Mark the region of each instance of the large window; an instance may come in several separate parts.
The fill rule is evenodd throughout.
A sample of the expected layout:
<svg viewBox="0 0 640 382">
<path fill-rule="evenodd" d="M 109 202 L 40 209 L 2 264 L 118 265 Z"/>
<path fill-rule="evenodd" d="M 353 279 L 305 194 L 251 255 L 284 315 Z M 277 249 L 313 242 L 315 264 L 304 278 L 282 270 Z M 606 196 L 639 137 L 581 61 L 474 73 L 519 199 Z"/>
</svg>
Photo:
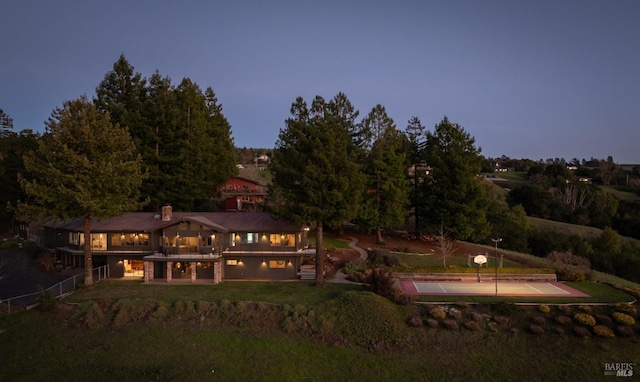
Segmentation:
<svg viewBox="0 0 640 382">
<path fill-rule="evenodd" d="M 285 260 L 269 260 L 269 268 L 283 269 L 286 268 L 286 264 Z"/>
<path fill-rule="evenodd" d="M 240 244 L 251 244 L 258 243 L 259 239 L 259 234 L 257 233 L 232 233 L 231 236 L 231 245 L 234 246 Z"/>
<path fill-rule="evenodd" d="M 270 237 L 270 242 L 271 246 L 284 246 L 291 247 L 295 246 L 295 235 L 293 234 L 271 234 Z"/>
<path fill-rule="evenodd" d="M 107 234 L 102 233 L 98 233 L 96 234 L 91 234 L 91 249 L 94 250 L 107 250 Z M 81 240 L 82 242 L 85 240 Z"/>
<path fill-rule="evenodd" d="M 91 235 L 91 250 L 107 250 L 107 233 L 96 233 Z M 84 246 L 84 234 L 81 232 L 70 232 L 69 235 L 69 240 L 70 244 L 80 246 Z"/>
<path fill-rule="evenodd" d="M 148 246 L 149 242 L 149 235 L 146 233 L 124 233 L 120 234 L 111 234 L 111 244 L 114 246 Z"/>
</svg>

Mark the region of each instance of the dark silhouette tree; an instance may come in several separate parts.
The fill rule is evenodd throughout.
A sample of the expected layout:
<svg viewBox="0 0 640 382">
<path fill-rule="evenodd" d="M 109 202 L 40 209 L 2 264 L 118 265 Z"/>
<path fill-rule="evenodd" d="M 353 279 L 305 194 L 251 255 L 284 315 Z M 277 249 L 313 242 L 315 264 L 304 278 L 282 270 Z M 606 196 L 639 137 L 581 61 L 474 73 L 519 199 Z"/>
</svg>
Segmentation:
<svg viewBox="0 0 640 382">
<path fill-rule="evenodd" d="M 38 149 L 25 155 L 24 162 L 27 175 L 20 180 L 28 198 L 18 204 L 19 215 L 29 217 L 31 221 L 83 219 L 85 285 L 92 285 L 91 230 L 92 219 L 102 219 L 139 209 L 142 205 L 139 190 L 145 175 L 142 171 L 142 161 L 126 128 L 111 123 L 109 114 L 102 112 L 84 96 L 79 99 L 65 102 L 62 108 L 55 109 L 48 121 L 45 133 L 38 143 Z"/>
<path fill-rule="evenodd" d="M 321 96 L 316 96 L 309 107 L 300 96 L 291 106 L 291 117 L 285 121 L 285 128 L 280 130 L 279 137 L 276 143 L 271 163 L 272 179 L 271 191 L 275 199 L 272 207 L 277 214 L 290 220 L 315 226 L 316 232 L 316 285 L 324 284 L 323 267 L 324 263 L 323 226 L 339 227 L 346 221 L 356 216 L 361 198 L 364 182 L 357 159 L 356 146 L 352 140 L 357 112 L 343 93 L 339 93 L 328 103 Z"/>
</svg>

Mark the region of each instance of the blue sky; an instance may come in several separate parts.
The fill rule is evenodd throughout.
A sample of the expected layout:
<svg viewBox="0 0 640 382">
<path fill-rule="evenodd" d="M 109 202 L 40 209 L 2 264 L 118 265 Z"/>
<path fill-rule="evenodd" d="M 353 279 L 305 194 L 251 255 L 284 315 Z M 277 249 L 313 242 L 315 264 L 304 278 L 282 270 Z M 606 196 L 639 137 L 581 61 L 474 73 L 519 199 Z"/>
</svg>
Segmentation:
<svg viewBox="0 0 640 382">
<path fill-rule="evenodd" d="M 0 4 L 3 25 L 0 34 L 0 108 L 14 118 L 15 130 L 30 129 L 43 132 L 46 117 L 66 100 L 95 95 L 95 89 L 122 52 L 139 73 L 148 78 L 156 69 L 177 84 L 187 76 L 203 88 L 212 86 L 231 126 L 236 146 L 272 148 L 297 96 L 310 100 L 317 94 L 329 99 L 342 90 L 364 117 L 377 104 L 382 104 L 402 131 L 412 116 L 417 116 L 429 130 L 445 116 L 464 127 L 475 139 L 484 156 L 541 159 L 562 157 L 568 160 L 613 157 L 617 163 L 640 163 L 640 0 L 437 1 L 301 1 L 159 1 L 3 0 Z"/>
</svg>

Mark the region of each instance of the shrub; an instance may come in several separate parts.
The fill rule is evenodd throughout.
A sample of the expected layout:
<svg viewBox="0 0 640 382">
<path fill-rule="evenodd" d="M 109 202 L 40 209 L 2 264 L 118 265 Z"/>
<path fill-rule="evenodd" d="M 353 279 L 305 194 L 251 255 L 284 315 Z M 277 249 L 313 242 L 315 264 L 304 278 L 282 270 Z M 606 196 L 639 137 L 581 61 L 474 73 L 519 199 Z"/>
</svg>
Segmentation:
<svg viewBox="0 0 640 382">
<path fill-rule="evenodd" d="M 619 312 L 615 312 L 612 314 L 614 321 L 615 321 L 620 324 L 624 325 L 628 325 L 630 326 L 635 324 L 635 321 L 633 317 L 627 314 Z"/>
<path fill-rule="evenodd" d="M 395 280 L 391 277 L 389 272 L 381 268 L 375 268 L 371 273 L 367 279 L 368 288 L 367 289 L 372 292 L 389 299 L 394 302 L 400 305 L 409 305 L 413 300 L 410 296 L 406 296 L 403 291 L 395 286 Z"/>
<path fill-rule="evenodd" d="M 145 320 L 155 309 L 157 305 L 157 301 L 152 299 L 128 299 L 124 298 L 117 301 L 109 307 L 113 316 L 112 325 L 116 327 L 120 327 L 129 323 Z"/>
<path fill-rule="evenodd" d="M 155 309 L 149 316 L 149 320 L 152 321 L 162 321 L 168 317 L 170 313 L 170 307 L 167 302 L 163 301 L 158 301 L 156 305 Z"/>
<path fill-rule="evenodd" d="M 542 304 L 538 306 L 538 310 L 543 313 L 549 313 L 550 311 L 550 307 L 547 305 Z"/>
<path fill-rule="evenodd" d="M 602 325 L 610 325 L 612 324 L 612 320 L 608 315 L 600 314 L 596 314 L 595 317 L 597 322 Z"/>
<path fill-rule="evenodd" d="M 51 291 L 45 290 L 43 290 L 40 292 L 38 309 L 43 312 L 51 311 L 55 308 L 57 304 L 57 300 L 52 295 Z"/>
<path fill-rule="evenodd" d="M 369 253 L 367 260 L 371 268 L 374 268 L 382 266 L 388 267 L 392 267 L 401 265 L 400 260 L 395 256 L 388 254 L 384 254 L 378 251 L 374 250 Z"/>
<path fill-rule="evenodd" d="M 108 322 L 106 314 L 95 301 L 86 301 L 77 305 L 72 312 L 70 318 L 72 325 L 89 329 L 97 329 L 106 327 Z"/>
<path fill-rule="evenodd" d="M 413 316 L 409 319 L 408 323 L 410 326 L 415 327 L 421 327 L 423 326 L 423 322 L 421 317 L 417 316 Z"/>
<path fill-rule="evenodd" d="M 539 335 L 544 334 L 544 330 L 542 326 L 535 324 L 531 324 L 529 327 L 529 331 L 533 334 Z"/>
<path fill-rule="evenodd" d="M 437 328 L 439 326 L 439 322 L 436 320 L 432 318 L 427 318 L 426 321 L 427 325 L 432 328 Z"/>
<path fill-rule="evenodd" d="M 569 325 L 573 322 L 571 318 L 567 316 L 562 315 L 558 315 L 560 316 L 555 317 L 555 321 L 557 324 L 564 325 Z"/>
<path fill-rule="evenodd" d="M 591 266 L 589 259 L 581 256 L 574 255 L 570 252 L 561 252 L 553 251 L 546 257 L 555 263 L 560 264 L 567 265 L 571 265 L 587 269 L 589 269 Z"/>
<path fill-rule="evenodd" d="M 558 266 L 556 269 L 556 273 L 558 281 L 581 282 L 587 280 L 587 273 L 580 269 L 575 268 L 571 268 L 567 266 Z"/>
<path fill-rule="evenodd" d="M 595 325 L 597 326 L 594 326 L 593 330 L 596 335 L 600 337 L 615 337 L 615 335 L 613 331 L 609 328 L 605 326 L 599 325 Z"/>
<path fill-rule="evenodd" d="M 576 308 L 586 313 L 591 313 L 591 307 L 587 305 L 580 305 Z"/>
<path fill-rule="evenodd" d="M 566 315 L 570 315 L 572 312 L 572 310 L 570 306 L 568 305 L 559 305 L 558 307 L 558 311 L 559 310 Z"/>
<path fill-rule="evenodd" d="M 462 314 L 458 309 L 451 307 L 446 309 L 445 309 L 448 315 L 449 316 L 454 319 L 458 320 L 462 319 Z"/>
<path fill-rule="evenodd" d="M 500 325 L 508 325 L 510 321 L 509 318 L 502 316 L 494 316 L 493 318 L 496 323 Z"/>
<path fill-rule="evenodd" d="M 635 335 L 635 333 L 632 327 L 630 326 L 622 325 L 620 325 L 616 327 L 616 332 L 620 335 L 626 337 L 631 337 Z"/>
<path fill-rule="evenodd" d="M 326 302 L 316 309 L 317 315 L 321 322 L 320 328 L 322 337 L 331 341 L 346 341 L 360 345 L 369 345 L 397 339 L 403 337 L 407 329 L 406 318 L 399 307 L 388 300 L 371 292 L 360 292 L 353 291 L 342 294 L 337 297 Z"/>
<path fill-rule="evenodd" d="M 576 313 L 573 317 L 574 321 L 586 326 L 591 326 L 591 327 L 595 326 L 596 322 L 594 317 L 589 314 L 585 313 Z"/>
<path fill-rule="evenodd" d="M 480 327 L 477 322 L 473 321 L 466 321 L 463 325 L 467 330 L 474 331 L 479 331 L 480 329 Z"/>
<path fill-rule="evenodd" d="M 196 305 L 196 309 L 199 314 L 201 315 L 205 315 L 209 311 L 210 307 L 210 303 L 207 301 L 198 301 Z"/>
<path fill-rule="evenodd" d="M 444 320 L 446 317 L 446 312 L 441 308 L 433 308 L 429 311 L 429 315 L 434 319 L 440 320 Z"/>
<path fill-rule="evenodd" d="M 192 318 L 197 315 L 193 301 L 187 301 L 179 300 L 174 303 L 172 307 L 172 311 L 174 318 L 178 320 Z"/>
<path fill-rule="evenodd" d="M 498 330 L 497 323 L 493 322 L 489 322 L 487 325 L 487 330 L 491 332 L 497 332 Z"/>
<path fill-rule="evenodd" d="M 534 316 L 533 318 L 532 316 L 532 321 L 537 324 L 542 325 L 544 325 L 546 322 L 545 318 L 542 316 Z"/>
<path fill-rule="evenodd" d="M 460 330 L 459 329 L 459 327 L 456 321 L 454 320 L 448 319 L 443 321 L 443 325 L 448 329 L 454 331 Z"/>
<path fill-rule="evenodd" d="M 498 314 L 508 316 L 516 313 L 520 310 L 518 306 L 512 303 L 506 302 L 499 302 L 491 305 L 491 309 Z"/>
<path fill-rule="evenodd" d="M 637 312 L 635 307 L 633 304 L 625 303 L 619 303 L 615 305 L 615 310 L 619 312 L 627 314 L 631 316 L 634 316 Z"/>
<path fill-rule="evenodd" d="M 578 326 L 574 327 L 574 332 L 576 336 L 586 339 L 591 337 L 591 333 L 590 332 L 586 327 L 581 326 Z"/>
</svg>

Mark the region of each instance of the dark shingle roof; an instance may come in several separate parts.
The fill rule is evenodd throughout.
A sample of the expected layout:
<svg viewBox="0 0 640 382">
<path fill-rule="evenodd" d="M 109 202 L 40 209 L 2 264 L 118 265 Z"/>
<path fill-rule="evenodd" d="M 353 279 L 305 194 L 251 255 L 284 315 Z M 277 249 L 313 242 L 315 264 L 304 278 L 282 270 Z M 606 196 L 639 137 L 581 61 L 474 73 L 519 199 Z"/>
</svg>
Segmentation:
<svg viewBox="0 0 640 382">
<path fill-rule="evenodd" d="M 265 212 L 173 212 L 171 221 L 163 221 L 158 213 L 146 212 L 133 212 L 102 220 L 93 219 L 91 225 L 91 231 L 130 232 L 134 231 L 143 232 L 151 232 L 186 221 L 190 221 L 213 229 L 219 232 L 298 232 L 302 226 L 285 221 Z M 81 231 L 83 227 L 82 219 L 76 219 L 68 223 L 56 224 L 55 227 L 73 231 Z M 45 226 L 54 227 L 53 223 Z"/>
</svg>

